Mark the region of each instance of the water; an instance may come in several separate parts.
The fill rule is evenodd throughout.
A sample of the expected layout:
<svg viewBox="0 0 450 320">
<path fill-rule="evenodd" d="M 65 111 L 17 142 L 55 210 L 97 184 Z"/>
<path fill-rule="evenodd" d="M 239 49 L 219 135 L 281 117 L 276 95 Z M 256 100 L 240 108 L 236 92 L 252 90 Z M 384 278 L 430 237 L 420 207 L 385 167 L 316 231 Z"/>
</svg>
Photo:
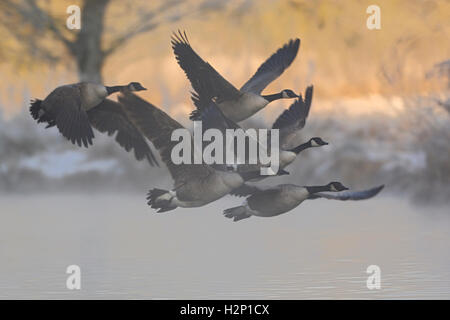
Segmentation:
<svg viewBox="0 0 450 320">
<path fill-rule="evenodd" d="M 42 195 L 1 197 L 0 252 L 0 298 L 38 298 L 49 299 L 112 298 L 155 299 L 178 298 L 248 299 L 371 298 L 395 299 L 400 298 L 450 298 L 450 216 L 448 208 L 417 207 L 402 199 L 383 196 L 368 201 L 344 202 L 317 200 L 306 202 L 290 213 L 274 218 L 252 218 L 234 223 L 222 216 L 221 209 L 240 203 L 240 199 L 230 197 L 200 209 L 179 209 L 170 213 L 156 215 L 147 207 L 143 195 Z M 66 289 L 66 267 L 73 264 L 80 265 L 82 286 L 80 291 Z M 373 263 L 381 268 L 381 290 L 368 290 L 366 286 L 366 268 Z"/>
</svg>

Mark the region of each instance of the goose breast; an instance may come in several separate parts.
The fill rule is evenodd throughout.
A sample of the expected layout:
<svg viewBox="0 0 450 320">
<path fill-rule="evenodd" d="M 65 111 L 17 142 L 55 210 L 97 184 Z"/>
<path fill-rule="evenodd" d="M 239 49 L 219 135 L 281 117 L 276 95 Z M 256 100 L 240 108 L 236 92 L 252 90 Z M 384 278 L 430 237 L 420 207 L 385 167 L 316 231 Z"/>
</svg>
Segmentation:
<svg viewBox="0 0 450 320">
<path fill-rule="evenodd" d="M 106 88 L 102 84 L 87 83 L 83 83 L 80 87 L 80 93 L 82 97 L 82 103 L 83 103 L 82 107 L 86 110 L 92 109 L 94 107 L 100 104 L 108 95 Z"/>
<path fill-rule="evenodd" d="M 238 100 L 231 100 L 222 102 L 218 104 L 225 116 L 235 122 L 239 122 L 246 119 L 254 114 L 261 109 L 265 107 L 268 103 L 268 101 L 259 95 L 250 92 L 246 92 L 241 95 Z"/>
</svg>

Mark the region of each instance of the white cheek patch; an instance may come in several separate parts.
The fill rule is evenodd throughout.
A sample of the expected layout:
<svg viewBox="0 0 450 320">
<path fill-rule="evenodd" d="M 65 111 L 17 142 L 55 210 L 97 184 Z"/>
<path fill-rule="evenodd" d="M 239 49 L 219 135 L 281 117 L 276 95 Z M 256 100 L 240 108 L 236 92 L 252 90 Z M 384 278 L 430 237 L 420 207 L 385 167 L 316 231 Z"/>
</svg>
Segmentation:
<svg viewBox="0 0 450 320">
<path fill-rule="evenodd" d="M 316 144 L 318 143 L 314 140 L 311 141 L 311 146 L 314 147 L 318 147 L 319 145 L 320 144 Z"/>
<path fill-rule="evenodd" d="M 337 190 L 334 185 L 335 184 L 332 184 L 330 190 L 330 191 L 337 192 Z"/>
<path fill-rule="evenodd" d="M 282 97 L 284 98 L 288 98 L 288 96 L 286 92 L 284 91 L 283 90 Z"/>
</svg>

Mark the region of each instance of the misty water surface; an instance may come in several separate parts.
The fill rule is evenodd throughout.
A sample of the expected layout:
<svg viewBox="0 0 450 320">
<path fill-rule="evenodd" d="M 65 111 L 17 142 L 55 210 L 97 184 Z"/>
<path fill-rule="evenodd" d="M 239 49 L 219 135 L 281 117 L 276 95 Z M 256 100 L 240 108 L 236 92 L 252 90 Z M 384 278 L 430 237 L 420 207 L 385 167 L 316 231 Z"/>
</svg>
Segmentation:
<svg viewBox="0 0 450 320">
<path fill-rule="evenodd" d="M 404 200 L 383 196 L 368 201 L 356 202 L 338 202 L 319 200 L 306 202 L 290 213 L 274 218 L 251 218 L 235 224 L 221 215 L 223 208 L 237 204 L 242 200 L 230 197 L 200 209 L 179 209 L 170 213 L 157 215 L 145 205 L 145 192 L 141 195 L 18 195 L 1 197 L 0 250 L 0 298 L 138 298 L 209 298 L 241 299 L 265 298 L 272 299 L 339 298 L 450 298 L 450 216 L 447 208 L 417 207 Z M 66 267 L 73 264 L 81 266 L 81 291 L 66 290 Z M 366 268 L 374 263 L 381 268 L 381 290 L 368 290 L 366 286 Z"/>
</svg>

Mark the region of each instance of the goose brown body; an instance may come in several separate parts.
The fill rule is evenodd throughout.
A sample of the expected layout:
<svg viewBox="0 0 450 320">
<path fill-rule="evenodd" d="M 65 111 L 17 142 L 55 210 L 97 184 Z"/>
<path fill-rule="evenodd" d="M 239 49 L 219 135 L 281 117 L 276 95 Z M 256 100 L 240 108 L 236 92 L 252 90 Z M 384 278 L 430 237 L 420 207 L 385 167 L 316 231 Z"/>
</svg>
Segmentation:
<svg viewBox="0 0 450 320">
<path fill-rule="evenodd" d="M 101 132 L 110 135 L 117 133 L 116 140 L 126 151 L 134 150 L 135 156 L 138 160 L 147 159 L 151 165 L 158 164 L 150 148 L 139 130 L 130 122 L 119 103 L 106 98 L 112 93 L 123 90 L 137 91 L 146 90 L 139 83 L 133 82 L 128 85 L 109 87 L 99 84 L 87 82 L 81 82 L 73 84 L 63 85 L 55 89 L 43 100 L 36 100 L 32 102 L 30 109 L 31 115 L 38 123 L 42 122 L 47 124 L 47 128 L 56 126 L 62 135 L 73 143 L 87 147 L 93 144 L 94 135 L 93 128 Z"/>
</svg>

